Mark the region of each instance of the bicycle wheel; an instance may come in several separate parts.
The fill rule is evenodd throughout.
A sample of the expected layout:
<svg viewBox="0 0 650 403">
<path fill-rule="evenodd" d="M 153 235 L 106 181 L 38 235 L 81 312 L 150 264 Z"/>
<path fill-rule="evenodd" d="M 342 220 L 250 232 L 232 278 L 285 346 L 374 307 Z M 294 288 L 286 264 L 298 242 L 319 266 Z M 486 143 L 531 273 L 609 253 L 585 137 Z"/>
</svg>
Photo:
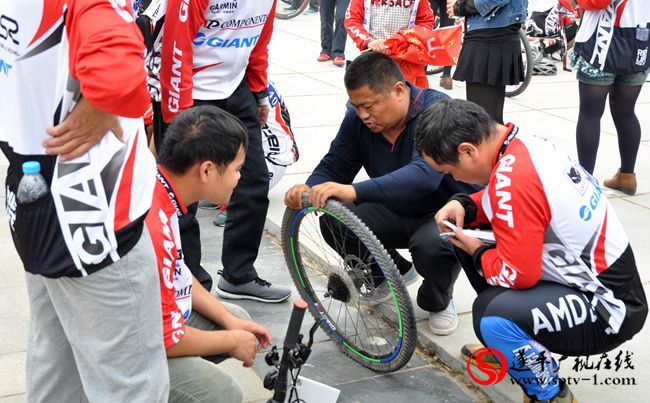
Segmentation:
<svg viewBox="0 0 650 403">
<path fill-rule="evenodd" d="M 277 0 L 276 4 L 275 17 L 282 20 L 286 20 L 291 19 L 301 14 L 306 9 L 309 4 L 309 0 Z"/>
<path fill-rule="evenodd" d="M 287 209 L 283 217 L 282 238 L 284 254 L 292 278 L 301 296 L 308 304 L 310 312 L 325 332 L 343 353 L 362 365 L 378 372 L 392 372 L 404 366 L 411 358 L 415 349 L 417 335 L 415 318 L 409 296 L 392 259 L 371 231 L 351 211 L 335 200 L 329 200 L 324 208 L 318 209 L 310 206 L 299 210 Z M 368 252 L 362 256 L 348 255 L 342 256 L 329 246 L 321 232 L 321 227 L 335 234 L 339 246 L 348 239 L 363 245 Z M 387 301 L 370 303 L 369 299 L 381 288 L 381 280 L 387 285 Z M 379 282 L 371 267 L 375 264 L 380 268 L 382 278 Z"/>
<path fill-rule="evenodd" d="M 516 85 L 506 86 L 505 97 L 513 97 L 522 93 L 529 85 L 532 77 L 532 72 L 534 64 L 534 56 L 526 34 L 522 29 L 519 33 L 522 51 L 522 56 L 524 68 L 524 80 Z"/>
<path fill-rule="evenodd" d="M 435 75 L 441 73 L 444 69 L 445 66 L 439 66 L 431 65 L 427 65 L 425 69 L 425 74 L 428 75 Z"/>
</svg>

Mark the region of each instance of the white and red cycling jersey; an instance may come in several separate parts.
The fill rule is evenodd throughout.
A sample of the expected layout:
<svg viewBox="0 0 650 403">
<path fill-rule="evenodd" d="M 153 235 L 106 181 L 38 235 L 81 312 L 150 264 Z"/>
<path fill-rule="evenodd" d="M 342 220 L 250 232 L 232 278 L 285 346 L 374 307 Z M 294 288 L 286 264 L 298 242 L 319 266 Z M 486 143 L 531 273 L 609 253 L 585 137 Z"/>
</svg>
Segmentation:
<svg viewBox="0 0 650 403">
<path fill-rule="evenodd" d="M 620 265 L 619 260 L 629 247 L 629 241 L 615 212 L 596 180 L 566 154 L 549 141 L 523 133 L 518 133 L 518 128 L 509 123 L 510 130 L 486 188 L 470 196 L 478 208 L 476 223 L 471 224 L 490 223 L 497 241 L 496 248 L 486 250 L 479 255 L 483 275 L 489 284 L 508 288 L 523 289 L 532 287 L 540 280 L 554 281 L 593 294 L 592 306 L 607 319 L 613 332 L 617 333 L 626 314 L 625 303 L 612 290 L 619 293 L 629 279 L 604 280 L 603 274 L 614 265 Z M 633 267 L 625 275 L 633 276 L 637 269 L 632 260 Z"/>
<path fill-rule="evenodd" d="M 161 105 L 164 120 L 169 123 L 177 113 L 193 105 L 193 99 L 208 100 L 219 100 L 229 98 L 245 77 L 251 92 L 266 92 L 268 61 L 268 46 L 272 33 L 275 8 L 275 0 L 257 0 L 253 1 L 237 0 L 168 0 L 162 39 L 162 54 L 160 76 L 162 95 Z"/>
<path fill-rule="evenodd" d="M 191 313 L 192 305 L 191 295 L 192 291 L 192 274 L 184 262 L 179 227 L 179 218 L 188 211 L 181 200 L 177 198 L 175 188 L 162 168 L 158 167 L 157 181 L 154 191 L 152 206 L 145 220 L 154 248 L 160 279 L 160 284 L 163 322 L 164 344 L 167 349 L 179 342 L 185 333 L 185 322 Z"/>
<path fill-rule="evenodd" d="M 292 129 L 289 112 L 283 100 L 274 83 L 269 81 L 268 86 L 270 109 L 269 115 L 266 123 L 262 128 L 262 143 L 267 166 L 269 173 L 269 187 L 271 188 L 278 183 L 287 167 L 297 161 L 299 157 L 299 153 Z"/>
<path fill-rule="evenodd" d="M 162 43 L 162 35 L 167 4 L 167 0 L 151 0 L 144 3 L 145 5 L 137 17 L 138 23 L 143 34 L 146 47 L 145 65 L 147 73 L 147 85 L 153 102 L 161 102 L 160 74 Z"/>
<path fill-rule="evenodd" d="M 2 91 L 0 102 L 0 146 L 10 162 L 7 178 L 7 209 L 14 242 L 27 271 L 50 277 L 87 275 L 118 260 L 138 242 L 143 226 L 143 218 L 149 207 L 154 184 L 155 162 L 146 145 L 146 138 L 141 118 L 150 103 L 145 81 L 142 38 L 134 22 L 130 3 L 123 0 L 3 0 L 0 4 L 0 87 Z M 118 116 L 124 134 L 121 141 L 111 132 L 85 154 L 71 161 L 62 162 L 55 156 L 46 155 L 43 143 L 49 137 L 45 130 L 63 121 L 81 96 L 98 109 Z M 29 160 L 40 161 L 42 175 L 50 186 L 51 194 L 30 205 L 17 204 L 15 193 L 22 175 L 21 164 Z"/>
</svg>

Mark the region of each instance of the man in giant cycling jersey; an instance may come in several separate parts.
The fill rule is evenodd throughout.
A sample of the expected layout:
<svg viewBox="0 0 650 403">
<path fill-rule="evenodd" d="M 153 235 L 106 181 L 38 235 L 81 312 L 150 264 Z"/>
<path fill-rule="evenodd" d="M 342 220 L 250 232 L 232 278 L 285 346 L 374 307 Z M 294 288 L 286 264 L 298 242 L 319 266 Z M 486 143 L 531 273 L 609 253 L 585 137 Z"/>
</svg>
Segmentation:
<svg viewBox="0 0 650 403">
<path fill-rule="evenodd" d="M 0 76 L 0 147 L 10 163 L 6 180 L 8 217 L 14 243 L 24 265 L 31 313 L 27 359 L 27 400 L 31 402 L 54 401 L 117 401 L 160 402 L 168 400 L 168 374 L 163 345 L 159 337 L 162 327 L 159 312 L 160 297 L 151 241 L 143 223 L 150 205 L 155 179 L 155 163 L 147 148 L 141 117 L 149 102 L 145 84 L 142 39 L 134 23 L 129 3 L 100 0 L 3 0 L 0 4 L 0 62 L 8 68 Z M 23 205 L 15 197 L 22 176 L 21 163 L 30 160 L 38 161 L 50 191 L 39 200 Z"/>
<path fill-rule="evenodd" d="M 168 124 L 177 113 L 193 105 L 211 104 L 230 112 L 242 121 L 248 130 L 248 146 L 241 179 L 229 204 L 222 251 L 223 274 L 219 281 L 218 292 L 222 298 L 251 299 L 263 302 L 280 302 L 287 299 L 291 292 L 288 288 L 272 284 L 258 277 L 254 264 L 257 256 L 268 208 L 268 175 L 262 147 L 261 128 L 267 120 L 269 109 L 269 100 L 267 88 L 268 46 L 272 34 L 276 0 L 245 1 L 241 0 L 168 0 L 163 30 L 160 75 L 162 116 Z M 197 205 L 191 205 L 181 224 L 181 232 L 190 270 L 204 272 L 200 267 L 201 248 L 198 223 L 194 217 Z M 211 280 L 202 283 L 211 287 Z"/>
<path fill-rule="evenodd" d="M 167 351 L 170 379 L 170 402 L 212 402 L 216 399 L 221 402 L 242 402 L 242 393 L 237 381 L 214 364 L 230 355 L 250 367 L 259 348 L 266 347 L 272 340 L 268 330 L 253 322 L 244 310 L 234 305 L 221 303 L 196 281 L 184 262 L 179 227 L 179 218 L 188 211 L 185 206 L 201 199 L 220 204 L 227 203 L 239 179 L 246 145 L 246 129 L 235 117 L 213 106 L 198 106 L 182 112 L 169 127 L 158 155 L 159 165 L 152 206 L 145 221 L 153 241 L 159 268 L 165 346 Z"/>
<path fill-rule="evenodd" d="M 442 231 L 450 231 L 442 221 L 449 220 L 458 226 L 491 225 L 497 245 L 486 245 L 456 229 L 452 238 L 458 257 L 478 295 L 473 307 L 474 331 L 484 344 L 501 352 L 507 361 L 500 363 L 521 386 L 528 399 L 539 401 L 570 402 L 573 398 L 567 386 L 559 381 L 556 363 L 549 352 L 572 356 L 589 355 L 608 351 L 628 340 L 641 330 L 648 312 L 647 303 L 631 247 L 622 225 L 599 185 L 585 170 L 549 141 L 523 133 L 513 124 L 499 125 L 479 106 L 464 100 L 443 100 L 424 112 L 416 133 L 416 145 L 431 166 L 460 180 L 487 187 L 471 195 L 457 194 L 435 216 Z"/>
</svg>

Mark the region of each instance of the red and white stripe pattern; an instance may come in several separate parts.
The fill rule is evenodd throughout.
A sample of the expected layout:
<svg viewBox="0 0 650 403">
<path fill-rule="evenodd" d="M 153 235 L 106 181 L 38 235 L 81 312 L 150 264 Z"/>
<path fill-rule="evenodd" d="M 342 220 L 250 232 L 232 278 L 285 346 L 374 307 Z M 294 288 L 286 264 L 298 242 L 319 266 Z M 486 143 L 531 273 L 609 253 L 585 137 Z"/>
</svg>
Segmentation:
<svg viewBox="0 0 650 403">
<path fill-rule="evenodd" d="M 491 223 L 497 242 L 497 247 L 484 253 L 481 258 L 484 277 L 492 285 L 518 289 L 532 288 L 539 280 L 555 281 L 594 294 L 594 298 L 604 306 L 610 314 L 609 323 L 614 332 L 618 331 L 625 315 L 625 305 L 596 277 L 617 261 L 629 245 L 629 241 L 615 212 L 596 180 L 566 154 L 558 150 L 553 143 L 521 132 L 512 141 L 494 168 L 487 188 L 471 196 L 479 208 L 478 221 Z"/>
</svg>

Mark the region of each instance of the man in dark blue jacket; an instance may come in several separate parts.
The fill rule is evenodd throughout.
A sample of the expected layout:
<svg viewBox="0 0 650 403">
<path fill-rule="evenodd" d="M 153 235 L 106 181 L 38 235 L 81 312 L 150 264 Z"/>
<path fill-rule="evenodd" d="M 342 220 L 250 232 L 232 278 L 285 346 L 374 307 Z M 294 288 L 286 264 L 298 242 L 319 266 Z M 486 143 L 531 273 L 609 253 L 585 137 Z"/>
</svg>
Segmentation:
<svg viewBox="0 0 650 403">
<path fill-rule="evenodd" d="M 328 152 L 304 184 L 294 186 L 285 194 L 285 203 L 292 208 L 302 208 L 301 194 L 309 191 L 311 204 L 321 208 L 329 197 L 333 197 L 344 203 L 366 224 L 389 251 L 407 284 L 417 279 L 415 270 L 425 278 L 418 292 L 417 303 L 423 309 L 430 312 L 429 325 L 434 334 L 451 334 L 457 328 L 458 320 L 452 301 L 453 285 L 460 270 L 450 244 L 440 239 L 434 215 L 453 194 L 474 189 L 470 185 L 462 184 L 432 169 L 416 151 L 414 145 L 415 127 L 420 113 L 433 103 L 449 97 L 437 91 L 418 88 L 406 82 L 397 64 L 389 57 L 381 53 L 369 52 L 361 55 L 350 65 L 345 75 L 345 83 L 351 105 Z M 326 215 L 321 220 L 321 231 L 328 244 L 341 254 L 363 256 L 367 253 L 357 241 L 348 236 L 343 245 L 337 237 L 339 222 Z M 367 302 L 372 304 L 382 302 L 390 296 L 387 286 L 379 286 Z M 396 248 L 409 248 L 415 268 L 397 252 Z M 363 166 L 370 179 L 352 184 L 353 180 Z M 379 276 L 380 270 L 374 266 L 375 279 Z"/>
</svg>

